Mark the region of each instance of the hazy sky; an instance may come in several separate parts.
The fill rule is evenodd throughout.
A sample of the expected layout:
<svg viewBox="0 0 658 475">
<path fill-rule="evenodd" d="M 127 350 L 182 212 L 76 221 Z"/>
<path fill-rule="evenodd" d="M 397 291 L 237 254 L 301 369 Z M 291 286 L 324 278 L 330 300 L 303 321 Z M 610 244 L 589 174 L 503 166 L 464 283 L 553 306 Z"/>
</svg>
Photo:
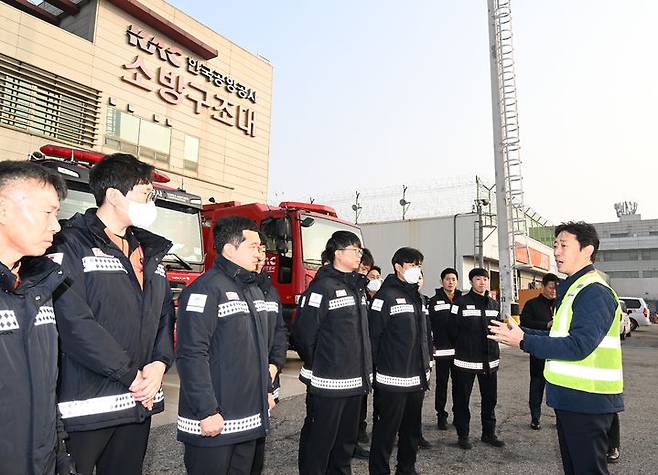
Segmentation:
<svg viewBox="0 0 658 475">
<path fill-rule="evenodd" d="M 386 187 L 407 182 L 440 180 L 448 176 L 479 175 L 490 179 L 494 176 L 486 0 L 412 0 L 404 3 L 390 0 L 315 0 L 189 1 L 173 0 L 172 3 L 244 48 L 267 57 L 274 66 L 273 112 L 270 164 L 270 195 L 301 199 L 337 191 Z M 526 203 L 554 222 L 570 219 L 601 221 L 615 220 L 614 201 L 637 200 L 643 218 L 658 218 L 658 2 L 654 0 L 513 0 L 512 5 L 524 181 Z"/>
</svg>

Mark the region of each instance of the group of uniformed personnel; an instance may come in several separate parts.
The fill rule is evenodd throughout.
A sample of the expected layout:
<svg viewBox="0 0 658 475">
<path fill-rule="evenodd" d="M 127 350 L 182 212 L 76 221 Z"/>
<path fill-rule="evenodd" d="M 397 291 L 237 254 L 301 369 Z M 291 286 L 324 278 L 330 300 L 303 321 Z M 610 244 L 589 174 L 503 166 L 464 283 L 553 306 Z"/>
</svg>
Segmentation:
<svg viewBox="0 0 658 475">
<path fill-rule="evenodd" d="M 499 341 L 546 360 L 547 401 L 556 411 L 564 473 L 607 473 L 608 432 L 624 404 L 617 296 L 591 267 L 599 244 L 594 228 L 584 223 L 565 223 L 556 229 L 555 257 L 567 281 L 558 288 L 554 317 L 545 329 L 521 329 L 512 321 L 502 322 L 498 303 L 488 294 L 488 271 L 476 267 L 469 272 L 470 290 L 463 294 L 457 289 L 458 272 L 450 267 L 441 272 L 442 286 L 427 303 L 419 291 L 424 256 L 418 249 L 400 247 L 391 258 L 392 273 L 382 280 L 364 268 L 360 238 L 350 231 L 337 231 L 328 239 L 320 269 L 299 301 L 293 342 L 303 362 L 299 378 L 307 385 L 306 414 L 300 436 L 298 465 L 300 474 L 351 473 L 351 462 L 364 418 L 364 397 L 374 388 L 372 440 L 368 457 L 370 474 L 390 473 L 389 459 L 397 438 L 397 474 L 414 474 L 421 433 L 422 402 L 435 364 L 437 429 L 447 430 L 447 380 L 452 377 L 453 422 L 461 449 L 471 449 L 469 399 L 476 376 L 482 398 L 482 441 L 497 448 L 505 445 L 496 435 L 497 372 L 500 366 Z M 4 359 L 0 371 L 0 474 L 141 474 L 153 414 L 163 410 L 162 378 L 174 360 L 172 298 L 162 262 L 172 243 L 143 229 L 156 220 L 151 167 L 128 154 L 113 154 L 91 168 L 90 187 L 99 205 L 60 224 L 56 216 L 67 189 L 60 176 L 29 162 L 0 162 L 0 351 Z M 184 463 L 189 474 L 261 473 L 264 466 L 264 444 L 288 345 L 279 299 L 264 269 L 266 239 L 251 220 L 236 215 L 219 220 L 212 231 L 217 257 L 212 268 L 185 289 L 180 298 L 175 359 L 180 378 L 178 438 L 185 446 Z M 539 429 L 536 389 L 531 397 L 532 429 Z"/>
</svg>

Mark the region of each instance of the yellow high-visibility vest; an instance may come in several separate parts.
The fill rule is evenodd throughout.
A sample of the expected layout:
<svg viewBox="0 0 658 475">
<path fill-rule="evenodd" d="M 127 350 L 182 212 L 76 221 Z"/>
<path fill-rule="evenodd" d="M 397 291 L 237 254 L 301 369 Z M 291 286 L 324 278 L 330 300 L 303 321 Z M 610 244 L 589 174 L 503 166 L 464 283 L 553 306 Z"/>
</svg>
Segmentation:
<svg viewBox="0 0 658 475">
<path fill-rule="evenodd" d="M 619 394 L 623 392 L 623 381 L 622 358 L 620 335 L 621 308 L 618 303 L 613 321 L 606 335 L 594 351 L 582 360 L 574 361 L 547 359 L 544 371 L 545 379 L 555 385 L 591 393 L 604 394 Z M 553 324 L 550 333 L 550 337 L 567 337 L 569 333 L 573 312 L 573 303 L 580 291 L 589 285 L 599 283 L 609 288 L 618 302 L 618 296 L 608 285 L 596 271 L 585 273 L 570 286 L 554 316 Z"/>
</svg>

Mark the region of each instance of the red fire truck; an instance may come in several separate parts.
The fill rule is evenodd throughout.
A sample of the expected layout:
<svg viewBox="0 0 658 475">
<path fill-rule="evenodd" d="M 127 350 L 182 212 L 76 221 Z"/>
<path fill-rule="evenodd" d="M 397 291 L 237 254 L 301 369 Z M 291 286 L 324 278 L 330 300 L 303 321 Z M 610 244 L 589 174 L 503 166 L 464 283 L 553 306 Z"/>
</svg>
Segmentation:
<svg viewBox="0 0 658 475">
<path fill-rule="evenodd" d="M 338 218 L 335 209 L 322 205 L 293 202 L 281 202 L 278 207 L 255 203 L 243 205 L 235 201 L 219 203 L 211 203 L 203 205 L 203 229 L 206 259 L 206 269 L 213 265 L 215 254 L 213 244 L 212 227 L 218 218 L 234 215 L 244 216 L 256 222 L 266 238 L 267 256 L 265 271 L 271 275 L 273 283 L 279 293 L 283 308 L 283 317 L 289 329 L 294 324 L 296 303 L 300 295 L 306 288 L 321 265 L 321 254 L 329 237 L 337 230 L 347 230 L 353 232 L 362 239 L 361 232 L 358 226 Z"/>
<path fill-rule="evenodd" d="M 201 197 L 166 185 L 171 179 L 160 172 L 156 172 L 154 176 L 155 181 L 154 186 L 156 193 L 156 205 L 158 209 L 158 220 L 148 229 L 172 241 L 173 245 L 169 253 L 163 259 L 175 299 L 179 295 L 183 288 L 195 280 L 204 270 L 204 257 L 201 224 Z M 38 152 L 33 152 L 29 157 L 31 161 L 56 171 L 66 180 L 69 190 L 68 196 L 61 205 L 60 219 L 67 219 L 77 212 L 83 213 L 87 209 L 96 206 L 94 198 L 89 188 L 89 171 L 91 166 L 104 158 L 104 154 L 96 152 L 53 145 L 43 145 Z"/>
</svg>

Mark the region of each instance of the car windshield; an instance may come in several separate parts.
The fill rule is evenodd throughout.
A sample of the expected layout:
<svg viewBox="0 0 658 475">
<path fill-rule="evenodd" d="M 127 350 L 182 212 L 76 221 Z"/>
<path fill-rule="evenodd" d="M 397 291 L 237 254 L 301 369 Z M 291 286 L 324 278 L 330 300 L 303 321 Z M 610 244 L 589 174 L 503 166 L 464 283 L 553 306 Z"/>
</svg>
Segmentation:
<svg viewBox="0 0 658 475">
<path fill-rule="evenodd" d="M 302 254 L 304 263 L 321 264 L 321 254 L 325 247 L 328 240 L 334 232 L 341 230 L 349 231 L 355 233 L 362 242 L 361 230 L 358 227 L 332 220 L 315 216 L 305 215 L 300 215 L 300 222 L 311 223 L 307 226 L 301 226 Z"/>
<path fill-rule="evenodd" d="M 623 298 L 622 300 L 624 301 L 628 309 L 639 309 L 641 306 L 640 300 L 634 299 Z"/>
<path fill-rule="evenodd" d="M 201 239 L 201 226 L 198 210 L 179 206 L 157 199 L 156 204 L 158 208 L 158 219 L 147 229 L 156 234 L 163 236 L 172 241 L 173 245 L 170 251 L 188 263 L 199 264 L 203 263 L 203 257 Z M 89 208 L 96 206 L 93 195 L 87 191 L 69 189 L 67 197 L 61 204 L 59 219 L 68 219 L 77 212 L 83 213 Z M 165 262 L 177 263 L 178 259 L 173 256 L 165 256 Z"/>
</svg>

